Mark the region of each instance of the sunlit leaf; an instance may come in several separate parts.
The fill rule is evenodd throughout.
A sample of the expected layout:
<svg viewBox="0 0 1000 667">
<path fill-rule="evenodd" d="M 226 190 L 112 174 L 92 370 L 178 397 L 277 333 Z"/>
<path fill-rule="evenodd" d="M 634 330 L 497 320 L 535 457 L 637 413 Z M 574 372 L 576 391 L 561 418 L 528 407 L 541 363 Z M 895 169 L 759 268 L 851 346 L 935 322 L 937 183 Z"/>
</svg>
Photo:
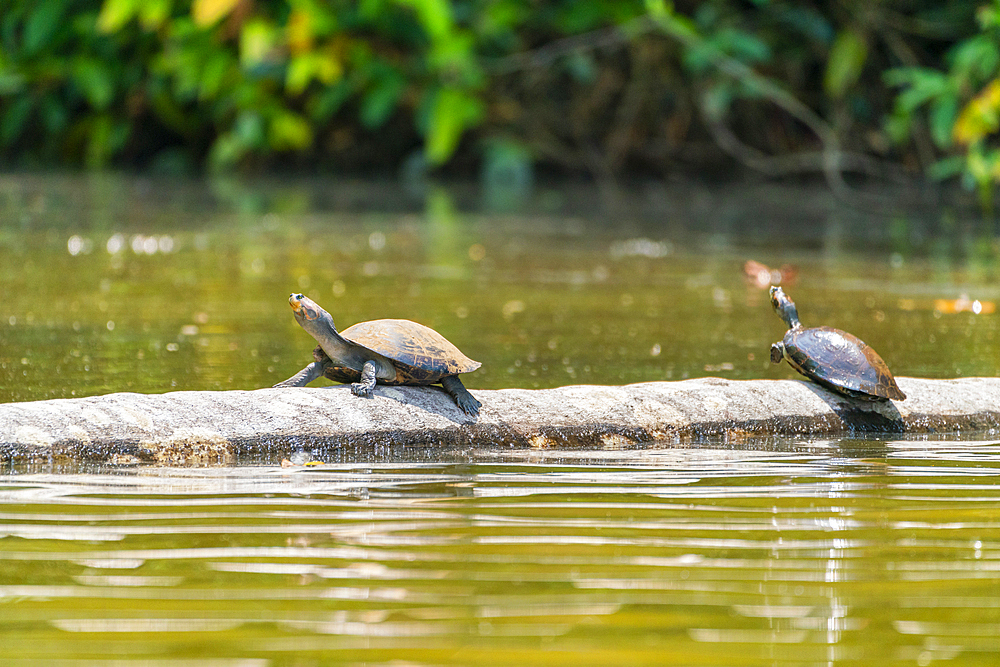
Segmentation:
<svg viewBox="0 0 1000 667">
<path fill-rule="evenodd" d="M 145 29 L 150 30 L 154 30 L 159 28 L 164 25 L 169 18 L 172 4 L 172 0 L 142 0 L 140 4 L 139 13 L 140 22 Z"/>
<path fill-rule="evenodd" d="M 446 0 L 398 0 L 401 4 L 409 6 L 414 9 L 421 25 L 431 38 L 436 41 L 446 38 L 453 28 L 453 20 L 450 3 Z"/>
<path fill-rule="evenodd" d="M 831 98 L 838 99 L 842 98 L 850 88 L 856 84 L 862 72 L 867 59 L 868 51 L 867 45 L 862 35 L 851 28 L 840 32 L 835 39 L 829 53 L 824 80 L 824 89 Z"/>
<path fill-rule="evenodd" d="M 240 0 L 193 0 L 191 11 L 192 18 L 197 26 L 202 27 L 207 27 L 214 24 L 229 14 L 239 4 Z"/>
<path fill-rule="evenodd" d="M 115 32 L 121 28 L 136 15 L 140 6 L 139 0 L 105 0 L 98 15 L 97 24 L 98 30 L 107 33 L 111 33 Z"/>
<path fill-rule="evenodd" d="M 956 142 L 963 144 L 972 144 L 997 131 L 1000 127 L 1000 79 L 994 79 L 975 97 L 963 108 L 954 125 L 953 132 L 953 137 Z"/>
<path fill-rule="evenodd" d="M 252 67 L 267 60 L 275 47 L 277 39 L 276 31 L 272 24 L 261 19 L 245 22 L 242 27 L 240 35 L 240 60 L 242 65 L 247 68 Z"/>
<path fill-rule="evenodd" d="M 294 56 L 305 53 L 312 49 L 314 37 L 314 27 L 311 13 L 300 10 L 293 10 L 289 15 L 286 27 L 287 42 L 289 50 Z"/>
<path fill-rule="evenodd" d="M 271 121 L 269 129 L 268 138 L 271 147 L 276 150 L 301 150 L 309 147 L 313 140 L 313 134 L 311 126 L 307 120 L 301 116 L 292 112 L 284 111 L 275 116 Z"/>
<path fill-rule="evenodd" d="M 430 115 L 426 148 L 427 159 L 433 164 L 442 164 L 453 154 L 463 133 L 470 127 L 475 125 L 482 118 L 483 110 L 481 101 L 470 96 L 466 92 L 453 88 L 442 88 L 437 93 Z"/>
<path fill-rule="evenodd" d="M 325 85 L 333 83 L 342 74 L 342 66 L 330 51 L 326 52 L 310 52 L 293 57 L 290 61 L 286 73 L 285 87 L 288 92 L 294 95 L 300 95 L 314 79 Z"/>
</svg>

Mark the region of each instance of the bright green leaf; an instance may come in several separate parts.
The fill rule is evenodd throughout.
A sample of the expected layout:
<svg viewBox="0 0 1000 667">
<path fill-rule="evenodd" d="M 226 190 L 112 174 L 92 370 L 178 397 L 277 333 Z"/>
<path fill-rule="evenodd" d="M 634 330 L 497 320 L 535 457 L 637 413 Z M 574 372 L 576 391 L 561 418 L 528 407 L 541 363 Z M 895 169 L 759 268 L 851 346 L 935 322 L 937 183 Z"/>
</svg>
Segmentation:
<svg viewBox="0 0 1000 667">
<path fill-rule="evenodd" d="M 285 111 L 280 113 L 271 120 L 269 131 L 269 144 L 276 150 L 300 150 L 308 148 L 312 144 L 313 135 L 311 126 L 305 118 L 292 112 Z"/>
<path fill-rule="evenodd" d="M 328 86 L 342 75 L 342 67 L 339 61 L 329 52 L 308 52 L 291 58 L 286 73 L 285 87 L 288 92 L 294 95 L 298 95 L 305 91 L 312 80 L 316 80 Z"/>
<path fill-rule="evenodd" d="M 432 108 L 426 141 L 426 155 L 431 164 L 442 164 L 452 155 L 465 131 L 480 121 L 483 115 L 483 107 L 481 101 L 460 90 L 452 88 L 443 88 L 437 92 Z"/>
<path fill-rule="evenodd" d="M 277 39 L 277 34 L 273 25 L 266 21 L 259 19 L 249 21 L 242 26 L 240 37 L 240 62 L 246 68 L 250 68 L 267 60 L 275 47 Z"/>
<path fill-rule="evenodd" d="M 172 5 L 172 0 L 142 0 L 139 10 L 140 21 L 143 27 L 147 30 L 154 30 L 158 29 L 166 23 L 169 18 Z"/>
<path fill-rule="evenodd" d="M 446 38 L 453 29 L 453 18 L 450 4 L 448 0 L 398 0 L 400 4 L 412 7 L 415 11 L 421 25 L 433 41 L 439 41 Z"/>
<path fill-rule="evenodd" d="M 105 0 L 97 19 L 97 27 L 101 32 L 108 33 L 116 32 L 135 16 L 139 9 L 139 0 Z"/>
<path fill-rule="evenodd" d="M 852 86 L 856 84 L 861 74 L 867 59 L 868 51 L 867 45 L 862 35 L 851 29 L 847 29 L 840 32 L 835 39 L 829 53 L 824 80 L 824 88 L 827 94 L 834 99 L 841 99 Z"/>
</svg>

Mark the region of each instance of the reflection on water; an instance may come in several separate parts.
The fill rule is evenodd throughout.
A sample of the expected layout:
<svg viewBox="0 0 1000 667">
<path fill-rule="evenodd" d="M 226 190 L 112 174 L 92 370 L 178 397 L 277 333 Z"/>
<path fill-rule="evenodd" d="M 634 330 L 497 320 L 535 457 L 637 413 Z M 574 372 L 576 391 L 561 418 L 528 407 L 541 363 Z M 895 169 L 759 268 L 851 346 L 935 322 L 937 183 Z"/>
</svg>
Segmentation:
<svg viewBox="0 0 1000 667">
<path fill-rule="evenodd" d="M 587 453 L 551 452 L 455 454 L 438 461 L 358 461 L 303 468 L 12 470 L 0 477 L 0 627 L 6 664 L 193 664 L 232 665 L 321 664 L 838 665 L 985 665 L 1000 651 L 1000 523 L 997 444 L 954 442 L 843 442 L 785 443 L 781 451 L 685 450 Z"/>
<path fill-rule="evenodd" d="M 328 309 L 342 328 L 366 319 L 409 318 L 433 326 L 484 367 L 465 379 L 470 388 L 545 387 L 579 383 L 615 384 L 717 375 L 730 378 L 793 377 L 788 367 L 770 367 L 767 351 L 784 329 L 769 307 L 766 291 L 746 278 L 745 261 L 795 272 L 791 294 L 806 325 L 828 324 L 849 330 L 876 348 L 898 375 L 945 377 L 1000 373 L 996 318 L 998 248 L 992 237 L 937 210 L 892 217 L 823 204 L 812 191 L 702 191 L 695 187 L 636 195 L 636 215 L 604 218 L 585 193 L 541 193 L 537 207 L 516 215 L 467 212 L 461 190 L 432 189 L 424 201 L 406 201 L 393 186 L 274 185 L 269 189 L 216 181 L 210 190 L 187 184 L 118 178 L 5 177 L 0 187 L 0 401 L 76 396 L 121 391 L 161 392 L 176 389 L 251 389 L 282 381 L 311 360 L 312 339 L 297 327 L 287 307 L 287 293 L 301 290 Z"/>
</svg>

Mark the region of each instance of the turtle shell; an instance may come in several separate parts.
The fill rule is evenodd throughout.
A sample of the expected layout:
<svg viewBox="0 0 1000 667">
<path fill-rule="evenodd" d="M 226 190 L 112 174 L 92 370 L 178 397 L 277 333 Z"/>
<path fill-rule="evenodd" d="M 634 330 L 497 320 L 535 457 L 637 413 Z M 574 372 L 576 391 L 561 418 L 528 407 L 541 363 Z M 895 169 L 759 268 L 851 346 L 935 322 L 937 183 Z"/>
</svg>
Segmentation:
<svg viewBox="0 0 1000 667">
<path fill-rule="evenodd" d="M 865 343 L 849 333 L 829 327 L 804 328 L 790 329 L 784 337 L 785 356 L 793 367 L 801 373 L 832 389 L 856 398 L 875 400 L 882 398 L 901 400 L 905 398 L 888 367 L 879 355 Z"/>
<path fill-rule="evenodd" d="M 397 369 L 397 378 L 385 384 L 429 384 L 438 382 L 444 377 L 473 371 L 480 367 L 481 363 L 470 359 L 439 333 L 428 327 L 408 320 L 382 319 L 356 324 L 339 333 L 343 338 L 362 346 L 390 360 Z M 351 371 L 354 377 L 347 381 L 357 381 L 359 375 L 357 371 Z"/>
</svg>

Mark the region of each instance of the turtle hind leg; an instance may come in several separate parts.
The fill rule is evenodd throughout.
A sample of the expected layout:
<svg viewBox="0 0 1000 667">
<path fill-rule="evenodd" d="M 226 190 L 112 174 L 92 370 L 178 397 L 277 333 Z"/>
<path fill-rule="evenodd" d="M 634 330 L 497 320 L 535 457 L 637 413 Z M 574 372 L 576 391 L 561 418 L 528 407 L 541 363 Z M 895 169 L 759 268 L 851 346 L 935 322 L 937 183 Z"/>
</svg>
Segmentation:
<svg viewBox="0 0 1000 667">
<path fill-rule="evenodd" d="M 368 398 L 372 397 L 374 388 L 376 384 L 377 365 L 372 361 L 366 361 L 361 372 L 361 381 L 356 383 L 351 383 L 351 390 L 354 395 Z"/>
<path fill-rule="evenodd" d="M 482 403 L 473 397 L 457 376 L 447 376 L 441 380 L 441 384 L 453 399 L 461 410 L 472 417 L 477 417 Z"/>
<path fill-rule="evenodd" d="M 297 373 L 285 381 L 272 385 L 276 388 L 299 387 L 303 387 L 318 378 L 324 375 L 324 369 L 322 364 L 318 362 L 313 362 Z"/>
</svg>

